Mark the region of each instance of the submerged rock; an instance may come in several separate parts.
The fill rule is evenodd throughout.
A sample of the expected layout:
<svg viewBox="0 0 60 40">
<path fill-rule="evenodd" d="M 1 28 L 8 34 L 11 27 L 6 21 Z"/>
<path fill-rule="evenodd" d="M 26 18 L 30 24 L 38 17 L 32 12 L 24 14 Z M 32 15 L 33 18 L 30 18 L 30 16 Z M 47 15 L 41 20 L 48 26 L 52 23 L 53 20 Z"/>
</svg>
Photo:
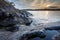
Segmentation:
<svg viewBox="0 0 60 40">
<path fill-rule="evenodd" d="M 21 35 L 19 40 L 52 40 L 53 39 L 53 35 L 54 36 L 57 34 L 59 34 L 59 32 L 55 30 L 43 30 L 41 31 L 32 31 L 34 32 L 30 31 L 32 32 L 28 32 L 24 34 L 22 36 Z"/>
<path fill-rule="evenodd" d="M 53 27 L 48 27 L 44 29 L 46 30 L 60 30 L 60 26 L 51 26 Z"/>
<path fill-rule="evenodd" d="M 46 37 L 45 33 L 41 31 L 32 31 L 34 32 L 29 32 L 22 35 L 19 40 L 32 40 L 32 39 L 37 37 L 42 38 L 42 39 Z"/>
<path fill-rule="evenodd" d="M 54 40 L 60 40 L 60 34 L 58 34 L 54 36 L 53 39 Z"/>
</svg>

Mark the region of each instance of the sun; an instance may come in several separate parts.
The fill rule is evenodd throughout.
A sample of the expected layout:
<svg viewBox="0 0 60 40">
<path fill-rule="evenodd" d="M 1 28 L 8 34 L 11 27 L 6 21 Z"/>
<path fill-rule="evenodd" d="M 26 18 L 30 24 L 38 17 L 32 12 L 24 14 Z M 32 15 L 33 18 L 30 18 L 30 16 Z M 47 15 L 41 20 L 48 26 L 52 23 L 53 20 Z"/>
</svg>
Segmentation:
<svg viewBox="0 0 60 40">
<path fill-rule="evenodd" d="M 47 7 L 52 6 L 48 4 L 48 5 L 45 6 Z"/>
</svg>

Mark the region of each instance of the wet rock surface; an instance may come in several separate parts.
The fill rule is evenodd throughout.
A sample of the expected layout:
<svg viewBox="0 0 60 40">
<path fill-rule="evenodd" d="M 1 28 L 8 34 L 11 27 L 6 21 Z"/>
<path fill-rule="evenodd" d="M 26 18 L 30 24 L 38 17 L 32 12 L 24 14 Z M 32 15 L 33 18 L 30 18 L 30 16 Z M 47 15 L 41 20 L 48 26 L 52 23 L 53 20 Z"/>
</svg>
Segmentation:
<svg viewBox="0 0 60 40">
<path fill-rule="evenodd" d="M 22 31 L 18 31 L 21 29 L 18 29 L 22 26 L 20 26 L 21 24 L 26 25 L 26 26 L 31 24 L 32 23 L 32 19 L 28 16 L 32 16 L 33 15 L 28 12 L 24 10 L 21 10 L 17 9 L 12 5 L 10 4 L 12 3 L 7 2 L 4 0 L 0 0 L 0 40 L 18 40 L 20 35 L 22 34 L 20 32 Z M 29 23 L 29 24 L 28 25 L 28 23 Z"/>
</svg>

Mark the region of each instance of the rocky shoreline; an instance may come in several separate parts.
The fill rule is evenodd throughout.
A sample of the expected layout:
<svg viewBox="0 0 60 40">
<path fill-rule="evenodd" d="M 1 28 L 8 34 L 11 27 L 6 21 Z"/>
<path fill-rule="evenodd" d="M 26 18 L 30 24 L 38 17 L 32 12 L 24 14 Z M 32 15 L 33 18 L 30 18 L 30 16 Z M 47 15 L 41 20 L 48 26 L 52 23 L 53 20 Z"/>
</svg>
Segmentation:
<svg viewBox="0 0 60 40">
<path fill-rule="evenodd" d="M 59 26 L 60 29 L 60 22 L 52 22 L 52 23 L 46 23 L 45 25 L 43 22 L 42 25 L 39 25 L 39 26 L 34 25 L 32 26 L 32 24 L 31 23 L 33 22 L 32 18 L 30 18 L 29 16 L 33 16 L 33 15 L 26 11 L 25 10 L 20 10 L 15 8 L 13 5 L 11 5 L 12 4 L 3 0 L 0 0 L 0 40 L 20 40 L 21 36 L 24 34 L 26 36 L 26 32 L 28 35 L 32 35 L 33 34 L 34 36 L 37 36 L 40 35 L 39 38 L 41 35 L 44 36 L 44 35 L 41 34 L 42 33 L 44 32 L 44 34 L 46 34 L 47 36 L 45 39 L 46 40 L 48 36 L 47 34 L 49 34 L 49 37 L 52 37 L 50 36 L 50 33 L 53 33 L 51 35 L 55 35 L 58 34 L 59 32 L 58 32 L 59 30 L 54 30 L 54 27 L 52 31 L 51 28 L 47 28 L 47 27 L 52 27 L 52 26 Z M 35 33 L 38 33 L 38 35 L 35 34 Z M 44 29 L 46 27 L 47 29 Z M 43 30 L 43 32 L 41 32 Z M 26 38 L 23 36 L 23 37 Z M 23 38 L 21 39 L 22 40 Z M 21 24 L 23 24 L 21 25 Z M 57 29 L 58 29 L 58 28 Z M 47 29 L 48 29 L 48 30 Z M 49 30 L 50 29 L 50 30 Z M 32 32 L 33 31 L 33 32 Z M 40 34 L 41 34 L 41 35 Z M 29 36 L 30 37 L 30 36 Z M 33 37 L 33 36 L 32 36 Z M 28 38 L 28 37 L 27 38 Z M 48 38 L 49 39 L 49 38 Z M 25 39 L 24 40 L 25 40 Z"/>
</svg>

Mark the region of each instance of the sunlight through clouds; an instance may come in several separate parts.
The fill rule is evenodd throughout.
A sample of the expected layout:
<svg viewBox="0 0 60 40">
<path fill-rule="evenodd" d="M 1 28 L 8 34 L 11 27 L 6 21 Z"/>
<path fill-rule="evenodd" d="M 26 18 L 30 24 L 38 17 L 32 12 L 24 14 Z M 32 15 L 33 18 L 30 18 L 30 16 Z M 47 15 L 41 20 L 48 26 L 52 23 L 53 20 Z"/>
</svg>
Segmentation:
<svg viewBox="0 0 60 40">
<path fill-rule="evenodd" d="M 22 8 L 44 8 L 48 6 L 46 5 L 53 5 L 60 4 L 60 0 L 8 0 L 15 3 L 17 8 L 21 9 Z M 18 6 L 19 4 L 19 8 Z"/>
</svg>

